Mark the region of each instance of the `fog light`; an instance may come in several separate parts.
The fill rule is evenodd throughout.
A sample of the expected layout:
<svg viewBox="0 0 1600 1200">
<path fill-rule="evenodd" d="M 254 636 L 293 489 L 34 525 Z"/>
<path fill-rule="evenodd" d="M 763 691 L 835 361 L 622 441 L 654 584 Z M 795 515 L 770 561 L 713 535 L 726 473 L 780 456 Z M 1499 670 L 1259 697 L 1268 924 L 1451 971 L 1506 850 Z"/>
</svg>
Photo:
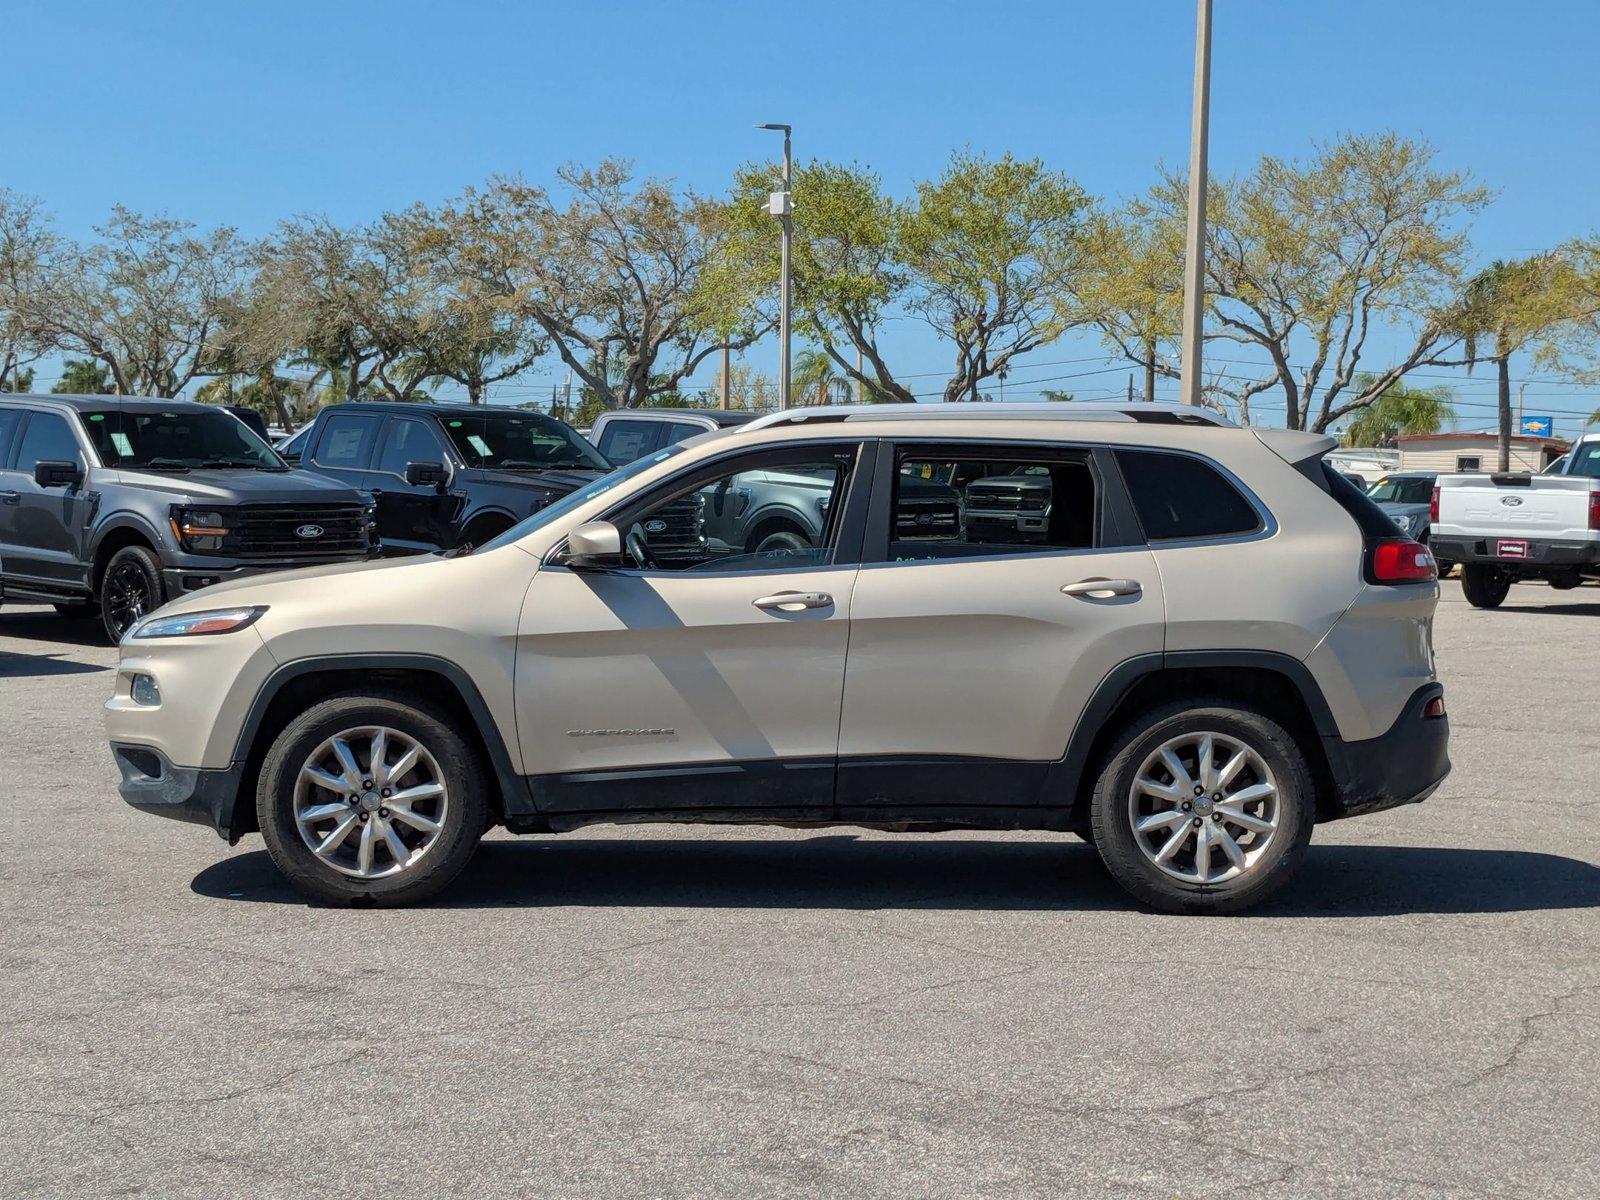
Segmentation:
<svg viewBox="0 0 1600 1200">
<path fill-rule="evenodd" d="M 1442 696 L 1437 696 L 1427 701 L 1422 714 L 1425 719 L 1435 719 L 1444 718 L 1447 714 L 1444 700 Z"/>
<path fill-rule="evenodd" d="M 161 702 L 161 696 L 158 684 L 153 676 L 143 673 L 132 676 L 130 692 L 131 697 L 135 703 L 144 706 L 159 706 Z"/>
</svg>

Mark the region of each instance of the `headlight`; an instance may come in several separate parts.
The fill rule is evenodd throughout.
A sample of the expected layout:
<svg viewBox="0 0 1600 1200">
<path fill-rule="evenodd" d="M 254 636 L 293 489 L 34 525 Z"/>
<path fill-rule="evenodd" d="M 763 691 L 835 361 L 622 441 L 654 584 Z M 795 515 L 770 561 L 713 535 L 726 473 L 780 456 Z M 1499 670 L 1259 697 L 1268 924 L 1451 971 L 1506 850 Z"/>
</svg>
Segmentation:
<svg viewBox="0 0 1600 1200">
<path fill-rule="evenodd" d="M 216 510 L 179 509 L 175 510 L 171 520 L 174 535 L 183 549 L 195 552 L 216 552 L 222 549 L 224 538 L 230 533 L 224 512 Z"/>
<path fill-rule="evenodd" d="M 169 616 L 152 616 L 133 626 L 125 636 L 124 641 L 223 634 L 238 631 L 255 622 L 266 610 L 266 605 L 230 609 L 212 610 Z"/>
</svg>

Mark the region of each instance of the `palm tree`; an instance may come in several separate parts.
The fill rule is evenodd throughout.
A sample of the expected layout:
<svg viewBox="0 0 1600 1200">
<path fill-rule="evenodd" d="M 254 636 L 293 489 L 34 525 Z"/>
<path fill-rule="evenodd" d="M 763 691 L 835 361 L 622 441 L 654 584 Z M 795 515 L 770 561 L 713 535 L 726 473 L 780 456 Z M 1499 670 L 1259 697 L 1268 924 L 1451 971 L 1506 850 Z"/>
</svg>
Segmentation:
<svg viewBox="0 0 1600 1200">
<path fill-rule="evenodd" d="M 107 368 L 102 363 L 86 359 L 66 359 L 63 364 L 61 377 L 51 391 L 56 393 L 74 395 L 96 395 L 109 394 L 114 391 L 114 385 Z"/>
<path fill-rule="evenodd" d="M 832 357 L 822 350 L 810 349 L 801 352 L 796 358 L 791 377 L 791 389 L 803 402 L 808 400 L 818 405 L 825 405 L 848 402 L 851 391 L 850 381 L 838 368 Z"/>
<path fill-rule="evenodd" d="M 1391 387 L 1369 406 L 1358 413 L 1344 432 L 1343 443 L 1346 447 L 1376 447 L 1389 445 L 1397 435 L 1437 433 L 1445 422 L 1454 420 L 1455 412 L 1450 402 L 1452 394 L 1448 387 L 1412 388 L 1402 382 Z M 1370 375 L 1363 374 L 1356 379 L 1353 386 L 1359 389 L 1371 388 L 1373 380 Z"/>
</svg>

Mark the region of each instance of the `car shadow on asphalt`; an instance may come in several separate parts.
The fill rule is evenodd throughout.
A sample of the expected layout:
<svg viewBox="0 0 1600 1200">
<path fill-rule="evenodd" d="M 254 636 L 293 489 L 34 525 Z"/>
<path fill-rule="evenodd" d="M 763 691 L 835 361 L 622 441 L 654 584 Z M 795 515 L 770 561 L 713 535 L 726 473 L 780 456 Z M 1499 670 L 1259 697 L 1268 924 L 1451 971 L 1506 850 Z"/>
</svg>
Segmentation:
<svg viewBox="0 0 1600 1200">
<path fill-rule="evenodd" d="M 64 645 L 110 649 L 104 632 L 98 620 L 63 617 L 48 609 L 37 610 L 26 612 L 0 612 L 0 637 L 7 637 L 57 643 Z"/>
<path fill-rule="evenodd" d="M 1576 616 L 1600 616 L 1600 603 L 1592 603 L 1520 604 L 1506 603 L 1501 605 L 1499 611 L 1536 614 Z"/>
<path fill-rule="evenodd" d="M 862 839 L 846 834 L 791 840 L 662 839 L 590 840 L 570 836 L 487 842 L 459 882 L 428 906 L 445 908 L 600 907 L 1090 911 L 1134 908 L 1134 903 L 1109 879 L 1091 846 L 1074 842 Z M 1409 914 L 1472 914 L 1600 907 L 1600 869 L 1580 860 L 1536 852 L 1359 845 L 1313 846 L 1300 872 L 1281 894 L 1250 912 L 1253 917 L 1367 917 Z M 304 903 L 275 870 L 264 850 L 238 853 L 199 872 L 192 890 L 208 898 L 279 904 Z"/>
</svg>

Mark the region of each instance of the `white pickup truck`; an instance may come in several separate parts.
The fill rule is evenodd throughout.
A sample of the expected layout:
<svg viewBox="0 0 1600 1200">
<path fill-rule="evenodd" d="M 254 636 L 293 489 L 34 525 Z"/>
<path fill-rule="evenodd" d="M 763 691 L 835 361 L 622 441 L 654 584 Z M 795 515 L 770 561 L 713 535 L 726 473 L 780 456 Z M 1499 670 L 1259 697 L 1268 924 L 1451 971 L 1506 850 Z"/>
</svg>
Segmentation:
<svg viewBox="0 0 1600 1200">
<path fill-rule="evenodd" d="M 1583 436 L 1568 455 L 1559 474 L 1479 474 L 1441 475 L 1433 492 L 1429 545 L 1437 557 L 1462 564 L 1464 595 L 1473 606 L 1493 609 L 1503 602 L 1513 582 L 1530 579 L 1544 580 L 1559 589 L 1576 588 L 1585 578 L 1600 579 L 1600 432 Z"/>
</svg>

